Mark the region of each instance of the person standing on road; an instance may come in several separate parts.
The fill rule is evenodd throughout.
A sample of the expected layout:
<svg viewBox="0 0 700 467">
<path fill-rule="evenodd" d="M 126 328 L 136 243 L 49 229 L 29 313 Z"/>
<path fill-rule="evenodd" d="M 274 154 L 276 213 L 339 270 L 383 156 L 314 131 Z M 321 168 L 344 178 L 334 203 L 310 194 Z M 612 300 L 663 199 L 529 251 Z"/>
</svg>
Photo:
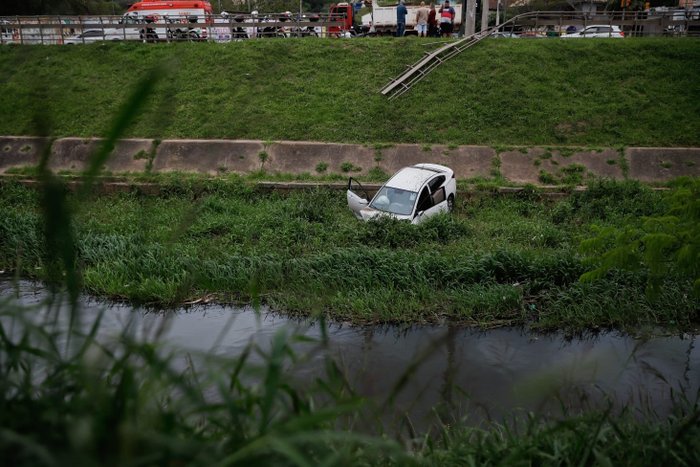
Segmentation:
<svg viewBox="0 0 700 467">
<path fill-rule="evenodd" d="M 406 16 L 408 12 L 405 4 L 405 0 L 401 0 L 397 8 L 397 27 L 396 36 L 401 38 L 404 34 L 405 30 Z"/>
<path fill-rule="evenodd" d="M 436 15 L 435 5 L 431 2 L 428 18 L 428 37 L 439 37 L 438 26 Z"/>
<path fill-rule="evenodd" d="M 430 13 L 429 9 L 425 6 L 425 2 L 421 1 L 420 6 L 416 13 L 416 24 L 417 32 L 419 37 L 427 37 L 428 20 L 429 14 Z"/>
<path fill-rule="evenodd" d="M 444 4 L 440 9 L 440 24 L 441 32 L 443 37 L 447 37 L 451 36 L 453 29 L 453 24 L 455 16 L 455 11 L 450 5 L 449 0 L 445 0 Z"/>
</svg>

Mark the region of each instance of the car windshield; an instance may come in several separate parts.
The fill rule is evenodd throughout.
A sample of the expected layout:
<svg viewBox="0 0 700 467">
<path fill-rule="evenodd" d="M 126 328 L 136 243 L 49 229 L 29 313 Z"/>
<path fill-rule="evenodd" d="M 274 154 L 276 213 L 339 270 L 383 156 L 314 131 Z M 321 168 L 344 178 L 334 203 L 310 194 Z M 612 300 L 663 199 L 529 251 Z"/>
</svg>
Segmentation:
<svg viewBox="0 0 700 467">
<path fill-rule="evenodd" d="M 417 194 L 416 192 L 391 187 L 383 186 L 371 202 L 370 207 L 382 211 L 400 215 L 411 215 Z"/>
</svg>

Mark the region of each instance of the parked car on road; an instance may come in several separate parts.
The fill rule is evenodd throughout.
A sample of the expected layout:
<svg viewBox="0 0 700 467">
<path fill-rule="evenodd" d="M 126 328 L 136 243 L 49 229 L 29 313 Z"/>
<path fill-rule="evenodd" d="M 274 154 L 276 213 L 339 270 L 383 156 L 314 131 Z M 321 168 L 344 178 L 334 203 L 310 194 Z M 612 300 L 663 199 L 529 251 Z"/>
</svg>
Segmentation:
<svg viewBox="0 0 700 467">
<path fill-rule="evenodd" d="M 567 34 L 562 36 L 564 38 L 624 38 L 624 33 L 619 26 L 609 25 L 590 25 L 579 31 Z"/>
<path fill-rule="evenodd" d="M 544 33 L 540 31 L 531 30 L 529 31 L 524 31 L 519 34 L 519 37 L 525 39 L 538 39 L 546 37 Z"/>
<path fill-rule="evenodd" d="M 0 44 L 12 44 L 17 43 L 17 31 L 5 25 L 11 24 L 6 20 L 0 20 Z"/>
<path fill-rule="evenodd" d="M 112 32 L 101 29 L 88 29 L 80 33 L 64 39 L 63 43 L 69 45 L 88 43 L 103 41 L 117 41 L 122 40 L 122 36 L 115 32 Z"/>
<path fill-rule="evenodd" d="M 521 37 L 517 33 L 509 31 L 497 31 L 490 34 L 490 37 L 495 38 L 517 38 Z"/>
<path fill-rule="evenodd" d="M 350 178 L 348 182 L 347 198 L 348 206 L 358 219 L 365 221 L 379 217 L 389 217 L 409 221 L 414 224 L 418 224 L 428 218 L 442 212 L 451 212 L 454 208 L 456 189 L 456 182 L 453 170 L 445 166 L 428 163 L 423 163 L 403 168 L 396 173 L 381 187 L 370 201 L 366 190 L 354 179 Z"/>
</svg>

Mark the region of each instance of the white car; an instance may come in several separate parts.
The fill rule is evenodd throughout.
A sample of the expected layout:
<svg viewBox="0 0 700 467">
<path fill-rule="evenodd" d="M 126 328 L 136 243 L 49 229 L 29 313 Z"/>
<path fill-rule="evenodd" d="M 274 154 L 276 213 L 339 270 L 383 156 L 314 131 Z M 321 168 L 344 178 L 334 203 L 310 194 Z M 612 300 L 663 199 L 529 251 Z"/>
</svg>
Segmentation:
<svg viewBox="0 0 700 467">
<path fill-rule="evenodd" d="M 63 44 L 69 45 L 107 41 L 118 41 L 123 39 L 123 36 L 109 30 L 97 29 L 87 29 L 81 33 L 64 39 Z"/>
<path fill-rule="evenodd" d="M 456 189 L 456 182 L 453 170 L 445 166 L 428 163 L 422 163 L 401 169 L 395 174 L 381 187 L 370 201 L 367 193 L 357 181 L 352 178 L 348 180 L 347 201 L 349 207 L 358 219 L 366 221 L 378 217 L 385 216 L 409 221 L 413 224 L 417 224 L 434 215 L 443 212 L 451 212 L 454 208 Z"/>
<path fill-rule="evenodd" d="M 572 33 L 563 35 L 562 38 L 624 38 L 624 33 L 619 26 L 609 25 L 590 25 L 579 31 Z"/>
<path fill-rule="evenodd" d="M 518 38 L 521 36 L 520 35 L 511 31 L 497 31 L 490 34 L 490 37 L 495 38 Z"/>
</svg>

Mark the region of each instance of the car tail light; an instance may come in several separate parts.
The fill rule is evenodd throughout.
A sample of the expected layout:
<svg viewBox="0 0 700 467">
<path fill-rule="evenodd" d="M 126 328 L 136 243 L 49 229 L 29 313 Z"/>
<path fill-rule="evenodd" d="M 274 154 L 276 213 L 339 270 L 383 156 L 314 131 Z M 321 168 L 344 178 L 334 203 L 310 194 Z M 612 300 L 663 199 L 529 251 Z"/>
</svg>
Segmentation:
<svg viewBox="0 0 700 467">
<path fill-rule="evenodd" d="M 624 31 L 620 31 L 619 33 L 621 37 L 624 37 L 625 34 Z"/>
</svg>

